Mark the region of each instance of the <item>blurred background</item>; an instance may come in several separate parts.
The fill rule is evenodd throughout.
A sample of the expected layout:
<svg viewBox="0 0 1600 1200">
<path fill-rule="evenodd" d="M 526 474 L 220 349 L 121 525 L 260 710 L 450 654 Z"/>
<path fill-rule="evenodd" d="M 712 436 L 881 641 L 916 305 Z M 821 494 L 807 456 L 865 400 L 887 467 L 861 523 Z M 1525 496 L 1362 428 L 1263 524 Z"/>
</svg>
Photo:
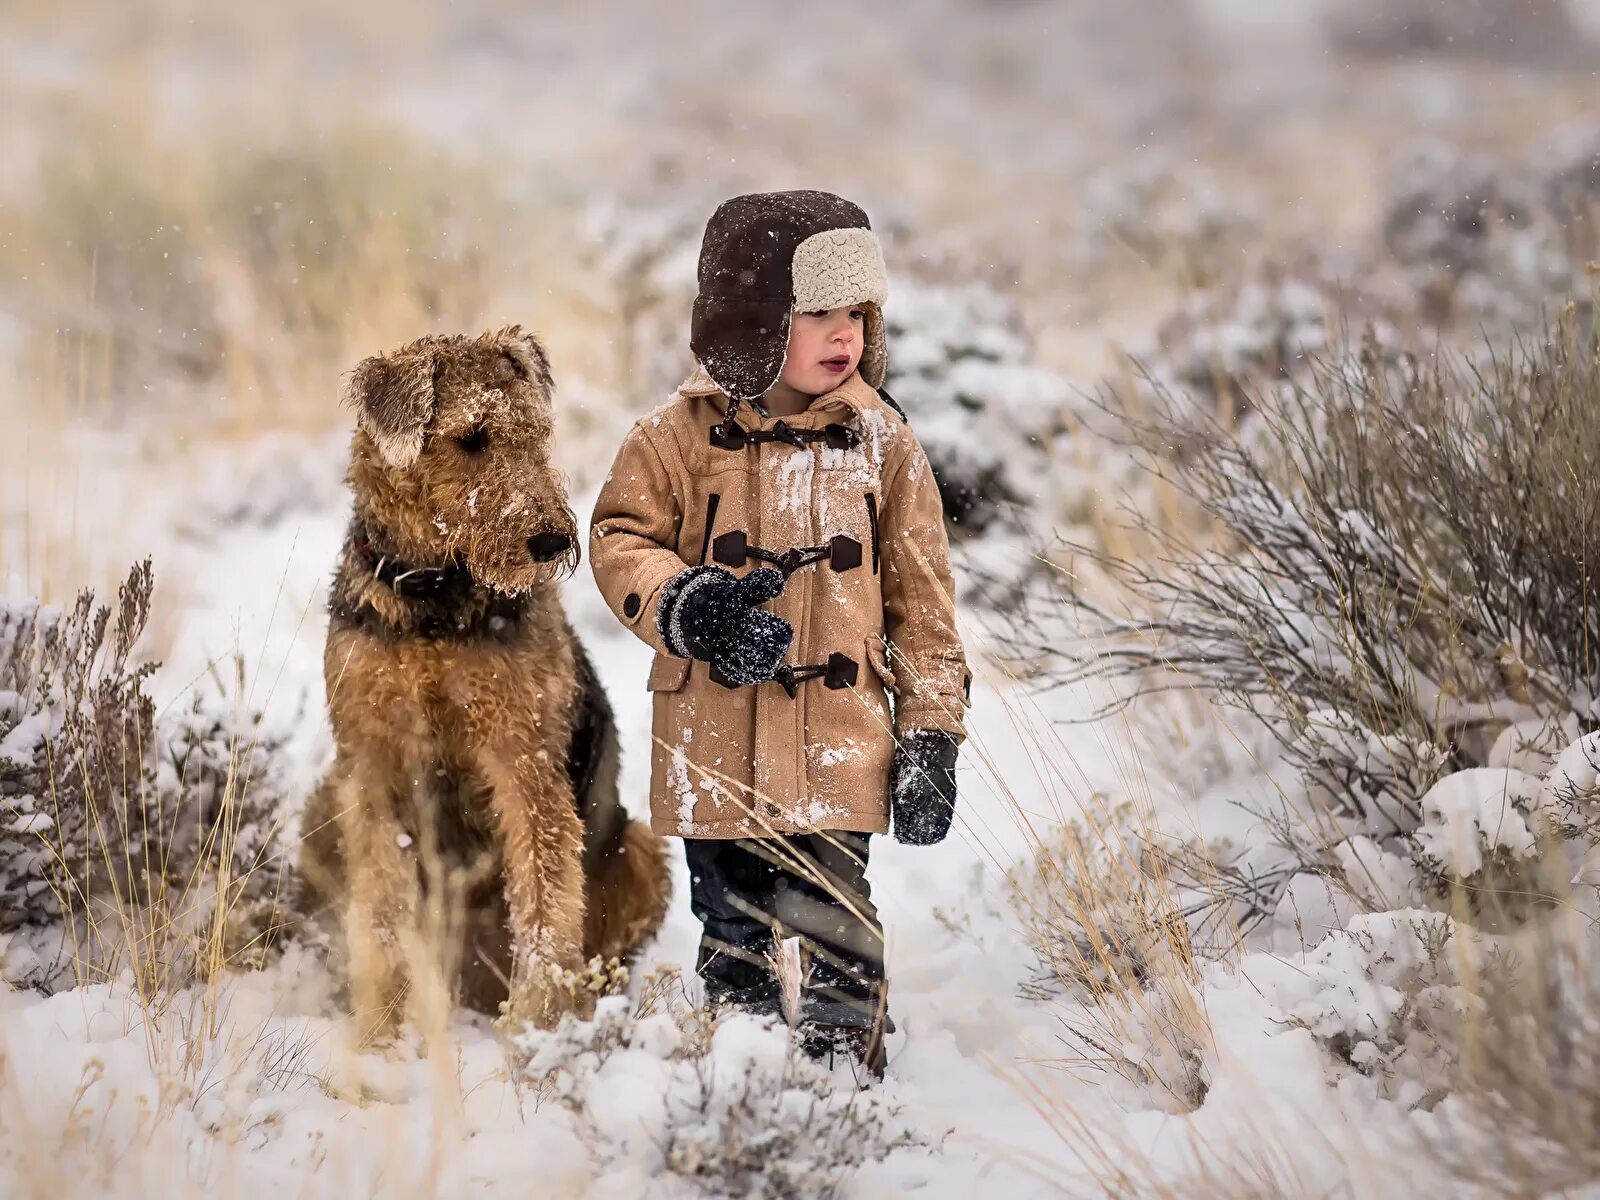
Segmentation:
<svg viewBox="0 0 1600 1200">
<path fill-rule="evenodd" d="M 1472 339 L 1527 327 L 1551 298 L 1586 294 L 1600 192 L 1600 5 L 1591 0 L 1319 0 L 1287 6 L 1239 0 L 886 0 L 873 4 L 571 3 L 13 3 L 0 17 L 0 406 L 10 435 L 0 445 L 0 573 L 10 594 L 56 599 L 122 579 L 134 558 L 159 554 L 150 652 L 192 677 L 231 639 L 254 656 L 257 638 L 319 636 L 315 592 L 342 524 L 340 375 L 363 356 L 420 335 L 523 322 L 547 339 L 560 386 L 562 451 L 581 501 L 627 422 L 663 397 L 688 365 L 684 332 L 700 227 L 716 201 L 737 191 L 804 186 L 834 189 L 864 204 L 886 236 L 893 282 L 895 385 L 966 509 L 964 533 L 986 529 L 985 498 L 1024 499 L 1045 524 L 1090 525 L 1115 479 L 1075 428 L 1074 399 L 1139 366 L 1224 409 L 1240 379 L 1286 375 L 1338 327 L 1373 327 L 1381 338 Z"/>
</svg>

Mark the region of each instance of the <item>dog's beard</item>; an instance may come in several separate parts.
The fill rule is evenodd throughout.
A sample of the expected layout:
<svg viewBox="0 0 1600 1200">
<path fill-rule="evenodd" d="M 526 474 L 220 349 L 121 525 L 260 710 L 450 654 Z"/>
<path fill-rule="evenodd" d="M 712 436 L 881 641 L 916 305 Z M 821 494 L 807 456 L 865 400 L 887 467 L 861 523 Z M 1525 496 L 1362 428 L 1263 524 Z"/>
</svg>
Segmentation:
<svg viewBox="0 0 1600 1200">
<path fill-rule="evenodd" d="M 563 509 L 555 518 L 518 537 L 495 536 L 476 539 L 469 542 L 465 556 L 469 570 L 479 582 L 503 594 L 517 595 L 537 586 L 565 579 L 575 573 L 582 560 L 576 521 L 570 510 Z M 569 546 L 562 554 L 547 562 L 538 562 L 532 558 L 527 546 L 528 538 L 540 533 L 559 532 L 568 538 Z"/>
</svg>

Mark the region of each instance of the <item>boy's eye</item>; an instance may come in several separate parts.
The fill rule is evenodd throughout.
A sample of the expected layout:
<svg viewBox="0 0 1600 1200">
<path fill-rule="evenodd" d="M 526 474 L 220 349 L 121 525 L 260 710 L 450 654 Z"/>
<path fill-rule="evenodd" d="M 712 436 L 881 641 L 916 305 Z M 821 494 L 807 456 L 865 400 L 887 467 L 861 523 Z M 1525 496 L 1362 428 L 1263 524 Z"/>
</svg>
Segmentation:
<svg viewBox="0 0 1600 1200">
<path fill-rule="evenodd" d="M 486 429 L 480 426 L 466 434 L 455 439 L 458 445 L 465 451 L 472 454 L 481 453 L 487 449 L 488 443 L 488 435 Z"/>
<path fill-rule="evenodd" d="M 852 309 L 850 313 L 851 320 L 864 320 L 865 314 L 864 310 L 858 309 Z"/>
<path fill-rule="evenodd" d="M 828 314 L 830 310 L 814 310 L 803 314 L 809 317 L 819 319 L 825 318 Z"/>
</svg>

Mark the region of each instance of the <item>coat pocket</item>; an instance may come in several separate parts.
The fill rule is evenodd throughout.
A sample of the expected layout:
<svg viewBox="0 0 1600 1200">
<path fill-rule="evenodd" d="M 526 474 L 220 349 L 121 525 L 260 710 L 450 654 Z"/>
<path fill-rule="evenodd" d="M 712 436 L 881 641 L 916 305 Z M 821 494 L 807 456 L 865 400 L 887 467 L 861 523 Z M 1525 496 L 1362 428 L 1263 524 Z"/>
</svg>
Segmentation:
<svg viewBox="0 0 1600 1200">
<path fill-rule="evenodd" d="M 895 678 L 893 672 L 889 667 L 884 638 L 880 635 L 868 635 L 865 640 L 866 659 L 872 669 L 879 677 L 888 690 L 893 691 L 895 687 Z"/>
<path fill-rule="evenodd" d="M 648 677 L 647 688 L 648 692 L 675 692 L 681 690 L 686 684 L 692 665 L 691 659 L 658 653 L 655 657 Z"/>
</svg>

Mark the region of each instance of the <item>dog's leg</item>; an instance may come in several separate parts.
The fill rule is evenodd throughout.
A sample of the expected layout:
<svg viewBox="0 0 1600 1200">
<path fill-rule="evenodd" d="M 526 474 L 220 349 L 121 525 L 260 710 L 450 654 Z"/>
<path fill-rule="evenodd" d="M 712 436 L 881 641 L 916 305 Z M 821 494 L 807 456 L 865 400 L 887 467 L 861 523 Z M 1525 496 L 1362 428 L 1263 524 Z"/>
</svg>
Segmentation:
<svg viewBox="0 0 1600 1200">
<path fill-rule="evenodd" d="M 563 766 L 546 755 L 518 753 L 504 758 L 496 756 L 484 762 L 483 771 L 493 790 L 492 809 L 503 847 L 513 958 L 511 992 L 505 1020 L 550 1029 L 568 1011 L 585 1018 L 592 1014 L 594 995 L 582 985 L 584 917 L 583 832 Z"/>
<path fill-rule="evenodd" d="M 346 870 L 339 805 L 341 794 L 348 795 L 342 784 L 351 774 L 350 761 L 341 755 L 336 760 L 328 776 L 308 801 L 301 819 L 299 861 L 301 893 L 296 907 L 301 914 L 314 917 L 327 909 L 338 909 L 345 894 Z"/>
<path fill-rule="evenodd" d="M 361 779 L 352 774 L 338 781 L 336 803 L 346 848 L 349 891 L 345 922 L 355 1016 L 363 1043 L 390 1036 L 399 1025 L 405 989 L 406 944 L 417 927 L 419 890 L 416 867 L 406 850 L 408 839 L 396 813 L 394 793 L 385 780 Z"/>
</svg>

